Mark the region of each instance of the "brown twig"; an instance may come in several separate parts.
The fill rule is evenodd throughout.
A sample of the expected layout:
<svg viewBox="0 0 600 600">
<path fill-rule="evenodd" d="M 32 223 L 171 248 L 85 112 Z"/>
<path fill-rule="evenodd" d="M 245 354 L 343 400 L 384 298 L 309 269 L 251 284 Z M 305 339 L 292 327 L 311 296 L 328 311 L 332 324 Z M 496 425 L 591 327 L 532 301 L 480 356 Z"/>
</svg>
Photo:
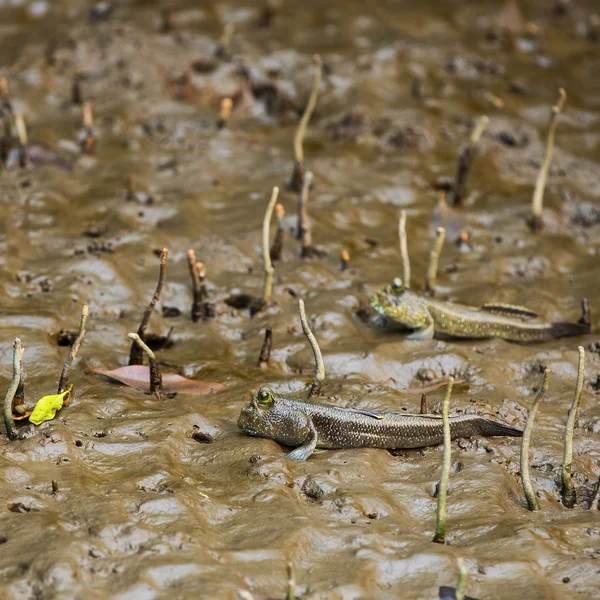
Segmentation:
<svg viewBox="0 0 600 600">
<path fill-rule="evenodd" d="M 283 220 L 285 215 L 285 211 L 282 204 L 278 203 L 275 207 L 275 213 L 277 221 L 277 227 L 274 239 L 270 249 L 270 257 L 273 262 L 281 259 L 285 235 L 283 224 Z"/>
<path fill-rule="evenodd" d="M 420 414 L 428 414 L 427 400 L 427 396 L 424 392 L 421 396 L 420 410 Z"/>
<path fill-rule="evenodd" d="M 193 299 L 191 311 L 191 317 L 193 322 L 197 322 L 205 319 L 213 315 L 212 305 L 205 301 L 208 295 L 205 283 L 206 271 L 202 262 L 196 261 L 196 257 L 193 249 L 187 250 L 187 258 L 189 270 L 192 281 L 192 285 Z"/>
<path fill-rule="evenodd" d="M 544 192 L 551 163 L 555 140 L 555 134 L 559 116 L 563 109 L 567 99 L 566 91 L 561 87 L 559 90 L 559 98 L 557 104 L 552 107 L 552 111 L 546 145 L 546 151 L 544 160 L 539 171 L 532 200 L 532 216 L 530 222 L 530 226 L 533 231 L 539 231 L 542 227 L 542 219 Z"/>
<path fill-rule="evenodd" d="M 16 394 L 21 378 L 21 364 L 22 356 L 21 341 L 19 338 L 15 338 L 13 346 L 13 374 L 11 382 L 5 397 L 3 411 L 4 421 L 8 439 L 14 441 L 18 436 L 13 417 L 13 400 Z"/>
<path fill-rule="evenodd" d="M 294 153 L 295 159 L 293 171 L 291 178 L 288 184 L 289 189 L 299 192 L 302 190 L 304 175 L 304 158 L 303 145 L 304 139 L 309 122 L 317 102 L 318 92 L 322 74 L 322 63 L 319 54 L 313 55 L 313 67 L 314 67 L 312 88 L 307 106 L 299 123 L 294 139 Z"/>
<path fill-rule="evenodd" d="M 145 332 L 149 322 L 152 313 L 156 305 L 160 298 L 166 275 L 166 268 L 168 252 L 168 248 L 162 248 L 160 258 L 160 267 L 158 283 L 154 294 L 143 316 L 139 327 L 137 333 L 141 340 L 144 341 Z M 131 347 L 129 361 L 129 365 L 139 365 L 143 364 L 143 351 L 141 347 L 134 342 Z"/>
<path fill-rule="evenodd" d="M 137 333 L 129 333 L 128 338 L 132 340 L 132 343 L 139 347 L 141 352 L 145 353 L 148 357 L 149 361 L 149 382 L 150 394 L 157 399 L 161 399 L 165 397 L 163 389 L 162 376 L 157 363 L 155 354 L 152 351 L 143 341 Z"/>
<path fill-rule="evenodd" d="M 78 73 L 73 78 L 71 90 L 71 103 L 77 105 L 81 105 L 83 101 L 82 99 L 81 84 L 81 77 Z"/>
<path fill-rule="evenodd" d="M 479 140 L 487 127 L 489 123 L 489 118 L 484 115 L 477 122 L 471 134 L 469 142 L 462 151 L 459 159 L 454 187 L 453 200 L 454 206 L 460 206 L 462 203 L 463 192 L 471 166 L 473 154 Z"/>
<path fill-rule="evenodd" d="M 258 366 L 261 367 L 269 363 L 272 347 L 272 328 L 266 328 L 265 333 L 264 340 L 261 349 L 258 361 Z"/>
<path fill-rule="evenodd" d="M 76 339 L 73 343 L 66 359 L 65 360 L 58 385 L 57 393 L 60 394 L 66 391 L 68 387 L 69 372 L 73 361 L 77 354 L 86 332 L 85 328 L 86 326 L 89 310 L 87 304 L 82 307 L 80 324 Z"/>
</svg>

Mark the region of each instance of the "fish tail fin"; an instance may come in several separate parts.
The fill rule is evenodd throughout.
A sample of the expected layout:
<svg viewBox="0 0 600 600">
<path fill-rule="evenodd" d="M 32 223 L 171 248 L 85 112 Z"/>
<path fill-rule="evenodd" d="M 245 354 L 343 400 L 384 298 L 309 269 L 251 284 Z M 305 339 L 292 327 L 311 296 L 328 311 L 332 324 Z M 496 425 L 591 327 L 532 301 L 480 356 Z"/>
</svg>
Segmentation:
<svg viewBox="0 0 600 600">
<path fill-rule="evenodd" d="M 522 437 L 523 431 L 505 424 L 487 419 L 478 417 L 476 425 L 479 434 L 487 437 L 498 436 Z"/>
<path fill-rule="evenodd" d="M 555 338 L 559 338 L 584 335 L 591 333 L 593 328 L 588 324 L 582 323 L 560 322 L 553 322 L 551 325 L 551 335 Z"/>
</svg>

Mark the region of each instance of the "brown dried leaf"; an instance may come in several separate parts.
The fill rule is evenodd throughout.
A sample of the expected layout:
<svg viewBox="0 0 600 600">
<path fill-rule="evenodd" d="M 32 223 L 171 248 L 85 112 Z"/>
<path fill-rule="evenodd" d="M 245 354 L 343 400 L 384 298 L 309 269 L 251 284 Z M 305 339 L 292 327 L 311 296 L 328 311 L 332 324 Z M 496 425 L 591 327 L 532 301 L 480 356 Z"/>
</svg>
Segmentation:
<svg viewBox="0 0 600 600">
<path fill-rule="evenodd" d="M 130 365 L 111 370 L 91 369 L 86 372 L 103 377 L 114 383 L 121 383 L 127 386 L 144 392 L 149 394 L 149 367 L 141 365 Z M 164 392 L 168 394 L 171 393 L 184 393 L 194 395 L 201 395 L 221 390 L 226 388 L 221 383 L 187 379 L 177 374 L 169 373 L 163 373 L 162 377 Z"/>
</svg>

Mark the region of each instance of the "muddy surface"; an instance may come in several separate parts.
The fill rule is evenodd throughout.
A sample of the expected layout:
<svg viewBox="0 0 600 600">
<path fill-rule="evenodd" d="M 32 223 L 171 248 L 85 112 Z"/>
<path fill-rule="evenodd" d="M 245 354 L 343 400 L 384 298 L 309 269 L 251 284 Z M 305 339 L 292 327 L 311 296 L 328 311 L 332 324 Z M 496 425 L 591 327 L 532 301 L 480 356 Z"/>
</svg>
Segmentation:
<svg viewBox="0 0 600 600">
<path fill-rule="evenodd" d="M 0 468 L 0 588 L 3 599 L 72 599 L 238 598 L 245 590 L 258 600 L 285 597 L 287 562 L 294 564 L 299 599 L 437 598 L 439 585 L 456 585 L 458 556 L 469 568 L 468 595 L 479 598 L 595 598 L 600 592 L 600 512 L 587 510 L 600 469 L 600 407 L 594 386 L 600 367 L 596 334 L 527 347 L 496 340 L 408 342 L 401 331 L 383 327 L 366 306 L 369 294 L 401 273 L 396 224 L 400 209 L 406 207 L 414 286 L 421 286 L 436 226 L 445 224 L 448 238 L 440 263 L 438 296 L 476 305 L 489 301 L 525 304 L 550 320 L 578 320 L 580 298 L 589 297 L 594 327 L 599 327 L 600 165 L 600 28 L 595 0 L 566 3 L 521 2 L 522 20 L 501 11 L 501 2 L 335 3 L 277 1 L 271 14 L 259 2 L 172 2 L 172 15 L 160 16 L 167 2 L 0 1 L 0 76 L 7 77 L 14 109 L 24 114 L 29 130 L 29 166 L 0 174 L 1 397 L 11 378 L 12 339 L 22 338 L 28 402 L 54 391 L 82 303 L 90 305 L 88 332 L 72 372 L 75 394 L 56 419 L 37 427 L 21 426 L 26 438 L 9 443 L 2 428 Z M 532 477 L 543 511 L 528 512 L 520 484 L 518 439 L 453 442 L 446 546 L 432 543 L 442 447 L 393 454 L 373 449 L 321 452 L 304 463 L 287 462 L 277 442 L 243 436 L 236 428 L 238 412 L 262 383 L 284 392 L 305 394 L 313 372 L 312 356 L 297 316 L 297 298 L 303 297 L 328 370 L 323 396 L 339 406 L 418 411 L 420 394 L 402 392 L 451 375 L 466 381 L 454 393 L 451 412 L 476 411 L 521 427 L 541 378 L 540 364 L 551 368 L 550 392 L 539 410 L 532 442 Z M 188 377 L 222 382 L 228 389 L 204 396 L 179 395 L 165 401 L 84 374 L 90 368 L 112 369 L 127 363 L 129 340 L 154 289 L 158 272 L 156 249 L 169 247 L 168 279 L 149 331 L 172 337 L 157 357 Z M 297 196 L 284 188 L 293 164 L 292 138 L 312 80 L 311 55 L 319 52 L 325 65 L 319 100 L 305 143 L 306 166 L 315 174 L 309 209 L 315 243 L 328 255 L 303 261 L 293 234 Z M 275 264 L 273 305 L 255 316 L 224 303 L 233 294 L 261 295 L 263 281 L 259 231 L 272 186 L 281 185 L 287 235 L 282 260 Z M 579 344 L 587 350 L 586 378 L 575 442 L 574 473 L 580 501 L 573 511 L 561 506 L 558 486 L 564 422 L 573 397 Z M 532 235 L 526 222 L 537 171 L 543 157 L 549 111 L 560 85 L 568 91 L 547 188 L 544 232 Z M 436 190 L 453 183 L 458 153 L 481 114 L 491 117 L 466 184 L 464 208 L 441 215 Z M 192 324 L 190 281 L 185 252 L 191 247 L 205 265 L 214 318 Z M 80 151 L 81 105 L 71 103 L 73 81 L 79 78 L 82 98 L 94 102 L 95 153 Z M 266 327 L 273 329 L 273 354 L 265 369 L 256 366 Z M 226 129 L 215 128 L 221 97 L 234 97 L 233 115 Z M 230 46 L 213 55 L 226 23 L 236 26 Z M 349 268 L 341 273 L 338 258 L 345 247 L 351 255 Z M 429 394 L 429 406 L 438 410 L 443 390 Z M 454 244 L 460 232 L 469 232 L 469 244 Z M 134 175 L 134 195 L 126 194 L 128 176 Z"/>
</svg>

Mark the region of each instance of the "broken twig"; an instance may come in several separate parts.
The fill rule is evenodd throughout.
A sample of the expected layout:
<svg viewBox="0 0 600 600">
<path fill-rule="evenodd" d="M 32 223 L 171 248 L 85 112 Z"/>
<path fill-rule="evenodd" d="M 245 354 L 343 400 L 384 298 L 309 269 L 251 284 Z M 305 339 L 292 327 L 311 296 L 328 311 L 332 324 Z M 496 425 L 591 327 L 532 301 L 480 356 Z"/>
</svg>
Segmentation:
<svg viewBox="0 0 600 600">
<path fill-rule="evenodd" d="M 73 361 L 77 354 L 86 332 L 85 328 L 86 326 L 89 310 L 87 305 L 83 305 L 81 313 L 81 317 L 79 329 L 77 335 L 65 360 L 58 385 L 57 394 L 61 394 L 67 390 L 70 369 Z"/>
<path fill-rule="evenodd" d="M 421 396 L 420 409 L 420 414 L 424 415 L 428 414 L 427 400 L 427 396 L 424 392 Z"/>
<path fill-rule="evenodd" d="M 18 160 L 20 168 L 25 168 L 27 164 L 27 155 L 28 135 L 23 115 L 20 112 L 15 115 L 15 127 L 17 131 L 17 135 L 19 144 L 18 153 Z"/>
<path fill-rule="evenodd" d="M 155 355 L 149 347 L 148 347 L 137 333 L 129 333 L 128 338 L 132 340 L 132 343 L 137 345 L 143 353 L 147 354 L 149 361 L 149 379 L 150 393 L 154 398 L 159 399 L 164 398 L 162 376 L 157 364 Z"/>
<path fill-rule="evenodd" d="M 217 120 L 216 125 L 218 129 L 222 129 L 226 127 L 230 119 L 232 111 L 233 103 L 232 99 L 228 97 L 221 99 L 220 110 L 220 114 Z"/>
<path fill-rule="evenodd" d="M 426 278 L 425 289 L 425 293 L 431 296 L 435 296 L 436 286 L 436 281 L 440 255 L 445 239 L 445 229 L 442 227 L 438 227 L 436 234 L 436 239 L 430 252 L 429 260 Z"/>
<path fill-rule="evenodd" d="M 571 480 L 571 469 L 573 457 L 573 444 L 574 430 L 583 387 L 585 359 L 585 352 L 583 347 L 579 345 L 578 350 L 579 354 L 578 371 L 575 393 L 571 407 L 569 411 L 565 430 L 563 463 L 561 476 L 563 501 L 564 506 L 568 508 L 573 508 L 576 501 L 576 493 Z"/>
<path fill-rule="evenodd" d="M 527 419 L 522 438 L 520 460 L 520 467 L 522 483 L 529 510 L 534 511 L 539 511 L 540 507 L 530 480 L 529 463 L 529 450 L 532 431 L 535 418 L 539 405 L 548 389 L 550 370 L 545 368 L 542 386 L 538 392 L 530 410 Z"/>
<path fill-rule="evenodd" d="M 272 347 L 272 328 L 266 328 L 265 333 L 264 340 L 261 349 L 258 362 L 258 366 L 261 367 L 269 363 Z"/>
<path fill-rule="evenodd" d="M 214 316 L 214 306 L 207 301 L 208 294 L 205 283 L 206 274 L 206 270 L 203 263 L 196 260 L 194 249 L 189 249 L 186 254 L 190 274 L 192 281 L 192 288 L 193 298 L 191 312 L 191 317 L 193 322 L 197 322 L 208 318 Z"/>
<path fill-rule="evenodd" d="M 489 118 L 484 115 L 477 122 L 471 134 L 469 142 L 462 151 L 459 159 L 454 187 L 453 200 L 453 206 L 459 206 L 462 204 L 463 192 L 471 166 L 473 154 L 479 140 L 487 127 L 489 123 Z"/>
<path fill-rule="evenodd" d="M 315 336 L 309 326 L 305 311 L 304 301 L 300 298 L 299 303 L 299 313 L 303 331 L 311 346 L 314 356 L 316 370 L 309 394 L 309 398 L 319 393 L 322 384 L 325 379 L 325 368 L 321 351 Z"/>
<path fill-rule="evenodd" d="M 448 414 L 451 395 L 454 379 L 450 378 L 448 382 L 446 393 L 443 401 L 442 408 L 443 434 L 444 438 L 443 447 L 443 454 L 442 471 L 438 491 L 438 497 L 436 523 L 436 529 L 433 542 L 445 544 L 446 518 L 446 502 L 447 488 L 451 464 L 451 436 L 449 418 Z"/>
<path fill-rule="evenodd" d="M 158 283 L 154 294 L 143 316 L 139 327 L 137 333 L 141 340 L 144 341 L 145 332 L 149 322 L 152 313 L 156 305 L 160 298 L 166 275 L 166 268 L 168 252 L 168 248 L 162 248 L 160 258 L 160 267 Z M 128 365 L 139 365 L 143 364 L 143 351 L 141 347 L 134 342 L 131 347 L 129 361 Z"/>
<path fill-rule="evenodd" d="M 548 175 L 551 164 L 555 140 L 555 136 L 558 118 L 563 109 L 567 99 L 566 91 L 562 88 L 559 88 L 559 98 L 556 105 L 552 106 L 552 111 L 546 145 L 546 151 L 544 160 L 539 171 L 532 200 L 532 217 L 530 223 L 532 231 L 539 231 L 542 227 L 543 198 Z"/>
<path fill-rule="evenodd" d="M 350 258 L 350 257 L 349 253 L 347 249 L 343 249 L 341 253 L 340 260 L 340 271 L 343 272 L 347 270 L 349 266 Z"/>
</svg>

